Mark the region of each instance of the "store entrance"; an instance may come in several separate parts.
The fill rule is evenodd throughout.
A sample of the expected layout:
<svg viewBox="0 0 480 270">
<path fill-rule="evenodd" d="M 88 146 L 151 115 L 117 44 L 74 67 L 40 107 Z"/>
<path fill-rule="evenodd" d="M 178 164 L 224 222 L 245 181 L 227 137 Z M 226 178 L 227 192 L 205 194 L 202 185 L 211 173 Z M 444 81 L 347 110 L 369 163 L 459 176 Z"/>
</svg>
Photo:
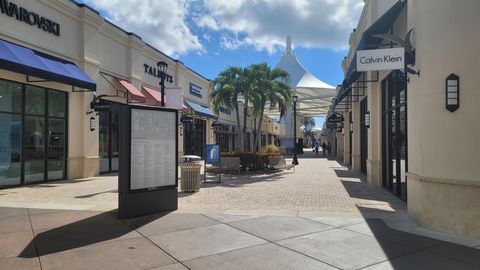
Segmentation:
<svg viewBox="0 0 480 270">
<path fill-rule="evenodd" d="M 46 181 L 66 179 L 67 135 L 67 104 L 68 94 L 64 92 L 0 79 L 0 187 L 34 183 Z"/>
<path fill-rule="evenodd" d="M 368 109 L 367 97 L 365 97 L 360 103 L 360 138 L 361 142 L 360 143 L 361 149 L 360 153 L 361 163 L 361 171 L 362 173 L 367 174 L 367 170 L 368 148 L 368 129 L 366 125 L 365 119 Z"/>
<path fill-rule="evenodd" d="M 406 113 L 407 109 L 406 96 L 406 90 L 404 76 L 403 72 L 394 71 L 382 81 L 382 135 L 383 145 L 382 149 L 383 155 L 383 186 L 398 196 L 405 201 L 407 200 L 407 185 L 406 174 L 408 161 L 407 156 L 407 132 Z"/>
<path fill-rule="evenodd" d="M 350 121 L 349 123 L 350 127 L 349 138 L 349 166 L 352 166 L 353 148 L 353 124 L 352 113 L 350 110 L 349 117 Z"/>
<path fill-rule="evenodd" d="M 184 155 L 194 155 L 204 157 L 206 141 L 206 121 L 204 120 L 194 118 L 192 123 L 184 124 Z"/>
<path fill-rule="evenodd" d="M 99 134 L 99 145 L 100 167 L 100 173 L 103 174 L 116 172 L 118 171 L 119 151 L 119 134 L 118 111 L 120 104 L 113 102 L 105 101 L 110 104 L 110 111 L 104 111 L 100 113 Z"/>
</svg>

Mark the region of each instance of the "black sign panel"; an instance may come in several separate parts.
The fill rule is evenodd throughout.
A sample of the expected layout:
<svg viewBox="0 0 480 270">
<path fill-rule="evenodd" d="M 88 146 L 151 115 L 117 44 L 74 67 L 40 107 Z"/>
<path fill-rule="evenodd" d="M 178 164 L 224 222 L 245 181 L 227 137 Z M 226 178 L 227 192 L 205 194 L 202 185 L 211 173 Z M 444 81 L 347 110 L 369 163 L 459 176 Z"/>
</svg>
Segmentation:
<svg viewBox="0 0 480 270">
<path fill-rule="evenodd" d="M 97 112 L 106 111 L 110 110 L 110 103 L 106 102 L 102 100 L 99 100 L 95 102 L 94 101 L 90 102 L 90 108 Z"/>
<path fill-rule="evenodd" d="M 327 122 L 332 123 L 339 123 L 344 121 L 344 117 L 339 113 L 336 113 L 332 115 L 327 119 Z"/>
</svg>

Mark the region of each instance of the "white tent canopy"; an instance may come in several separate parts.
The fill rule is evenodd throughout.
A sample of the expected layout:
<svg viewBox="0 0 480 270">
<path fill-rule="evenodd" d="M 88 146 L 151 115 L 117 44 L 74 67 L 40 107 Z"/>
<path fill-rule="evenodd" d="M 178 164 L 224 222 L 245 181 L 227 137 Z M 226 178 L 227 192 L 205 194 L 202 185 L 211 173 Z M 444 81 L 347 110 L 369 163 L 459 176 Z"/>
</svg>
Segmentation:
<svg viewBox="0 0 480 270">
<path fill-rule="evenodd" d="M 324 115 L 328 112 L 332 99 L 336 96 L 336 88 L 318 79 L 304 68 L 299 62 L 292 50 L 291 41 L 291 37 L 287 36 L 287 45 L 286 50 L 280 61 L 275 68 L 281 69 L 287 72 L 290 76 L 289 84 L 292 88 L 298 97 L 297 111 L 305 115 L 313 115 L 317 116 Z M 278 114 L 278 112 L 270 111 L 269 114 Z"/>
</svg>

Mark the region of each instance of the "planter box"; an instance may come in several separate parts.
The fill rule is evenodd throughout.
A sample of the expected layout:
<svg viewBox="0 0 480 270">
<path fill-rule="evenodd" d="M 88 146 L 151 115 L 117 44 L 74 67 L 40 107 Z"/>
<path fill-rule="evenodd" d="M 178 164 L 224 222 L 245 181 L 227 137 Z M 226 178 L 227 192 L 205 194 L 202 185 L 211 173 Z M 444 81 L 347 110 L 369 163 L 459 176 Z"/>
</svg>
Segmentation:
<svg viewBox="0 0 480 270">
<path fill-rule="evenodd" d="M 240 157 L 220 157 L 221 166 L 221 170 L 224 171 L 236 171 L 240 172 Z"/>
</svg>

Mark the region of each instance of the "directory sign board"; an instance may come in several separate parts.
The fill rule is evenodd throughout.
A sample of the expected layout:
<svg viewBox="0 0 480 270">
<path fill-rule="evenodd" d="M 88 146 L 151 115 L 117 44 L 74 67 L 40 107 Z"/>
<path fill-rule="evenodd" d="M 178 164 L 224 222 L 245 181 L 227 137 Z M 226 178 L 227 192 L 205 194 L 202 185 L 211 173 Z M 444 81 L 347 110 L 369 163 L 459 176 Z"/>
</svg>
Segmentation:
<svg viewBox="0 0 480 270">
<path fill-rule="evenodd" d="M 205 160 L 210 163 L 217 163 L 219 162 L 220 150 L 219 145 L 215 145 L 207 144 L 206 147 L 206 158 Z"/>
<path fill-rule="evenodd" d="M 176 112 L 172 111 L 142 109 L 137 107 L 131 109 L 131 129 L 130 162 L 131 166 L 130 175 L 130 190 L 143 190 L 141 189 L 153 190 L 161 187 L 174 186 L 177 184 L 176 177 L 177 166 L 176 153 L 176 132 L 177 134 Z"/>
</svg>

